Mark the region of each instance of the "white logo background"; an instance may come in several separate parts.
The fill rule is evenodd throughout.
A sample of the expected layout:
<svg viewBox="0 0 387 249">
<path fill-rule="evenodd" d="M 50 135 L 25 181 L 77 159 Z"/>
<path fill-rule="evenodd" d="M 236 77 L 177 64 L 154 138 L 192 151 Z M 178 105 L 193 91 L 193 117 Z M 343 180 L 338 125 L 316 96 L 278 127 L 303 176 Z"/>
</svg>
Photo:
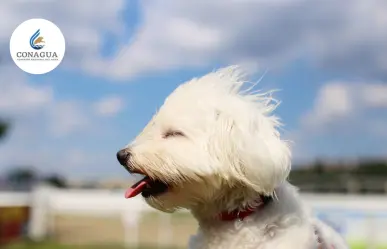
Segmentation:
<svg viewBox="0 0 387 249">
<path fill-rule="evenodd" d="M 44 19 L 30 19 L 20 24 L 14 31 L 10 40 L 10 51 L 12 59 L 19 68 L 24 71 L 31 74 L 45 74 L 55 69 L 61 62 L 65 53 L 65 39 L 60 29 L 53 23 Z M 40 30 L 40 35 L 43 39 L 43 43 L 44 47 L 38 50 L 31 47 L 30 40 L 37 30 Z M 37 59 L 33 56 L 27 60 L 20 57 L 21 53 L 27 54 L 25 52 L 36 55 L 36 53 L 47 59 Z M 48 58 L 55 53 L 57 56 L 56 60 Z"/>
</svg>

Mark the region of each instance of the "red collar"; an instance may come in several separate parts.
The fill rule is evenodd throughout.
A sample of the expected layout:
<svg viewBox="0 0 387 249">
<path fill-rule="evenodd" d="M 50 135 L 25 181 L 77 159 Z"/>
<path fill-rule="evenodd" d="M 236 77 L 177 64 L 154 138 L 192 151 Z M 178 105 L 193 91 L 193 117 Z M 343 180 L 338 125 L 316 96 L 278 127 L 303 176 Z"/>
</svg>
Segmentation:
<svg viewBox="0 0 387 249">
<path fill-rule="evenodd" d="M 220 216 L 220 220 L 225 221 L 232 221 L 237 219 L 242 220 L 246 217 L 250 215 L 256 211 L 258 207 L 257 207 L 253 209 L 249 209 L 241 211 L 236 210 L 229 212 L 224 212 L 220 213 L 219 218 Z"/>
<path fill-rule="evenodd" d="M 223 221 L 229 221 L 238 220 L 236 219 L 242 220 L 248 216 L 261 209 L 272 200 L 272 197 L 262 196 L 260 196 L 260 199 L 256 202 L 259 204 L 253 207 L 249 207 L 243 210 L 234 210 L 230 212 L 226 211 L 225 211 L 219 214 L 219 219 Z"/>
</svg>

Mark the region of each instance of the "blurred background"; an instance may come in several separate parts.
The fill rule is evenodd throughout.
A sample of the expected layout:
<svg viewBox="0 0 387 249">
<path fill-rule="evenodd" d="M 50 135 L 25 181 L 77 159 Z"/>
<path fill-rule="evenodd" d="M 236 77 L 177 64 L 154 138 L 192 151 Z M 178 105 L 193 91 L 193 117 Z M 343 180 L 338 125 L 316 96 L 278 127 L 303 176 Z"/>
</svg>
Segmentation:
<svg viewBox="0 0 387 249">
<path fill-rule="evenodd" d="M 116 161 L 115 153 L 139 132 L 170 92 L 181 83 L 225 65 L 238 63 L 246 67 L 263 90 L 281 89 L 274 95 L 283 102 L 277 111 L 285 125 L 282 136 L 293 142 L 293 169 L 289 181 L 300 187 L 302 197 L 318 216 L 330 224 L 347 239 L 352 248 L 387 248 L 387 57 L 387 0 L 197 0 L 193 1 L 141 0 L 1 0 L 0 8 L 0 247 L 11 249 L 48 248 L 153 248 L 176 249 L 185 248 L 189 236 L 197 229 L 197 224 L 187 212 L 166 215 L 150 209 L 140 198 L 124 200 L 124 191 L 134 180 Z M 29 18 L 45 18 L 57 24 L 66 38 L 66 53 L 60 67 L 45 75 L 30 75 L 20 70 L 12 61 L 9 51 L 9 41 L 14 28 Z"/>
</svg>

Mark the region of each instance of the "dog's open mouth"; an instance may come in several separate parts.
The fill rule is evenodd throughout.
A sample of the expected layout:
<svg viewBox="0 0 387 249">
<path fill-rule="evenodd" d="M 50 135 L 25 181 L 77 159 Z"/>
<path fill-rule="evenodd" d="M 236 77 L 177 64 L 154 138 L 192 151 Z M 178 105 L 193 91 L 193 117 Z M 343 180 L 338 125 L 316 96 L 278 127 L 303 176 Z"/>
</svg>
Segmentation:
<svg viewBox="0 0 387 249">
<path fill-rule="evenodd" d="M 147 198 L 151 196 L 156 196 L 166 192 L 168 189 L 168 185 L 158 180 L 153 180 L 151 179 L 147 176 L 146 176 L 137 182 L 127 190 L 125 194 L 125 198 L 131 198 L 136 196 L 141 193 L 144 198 Z"/>
</svg>

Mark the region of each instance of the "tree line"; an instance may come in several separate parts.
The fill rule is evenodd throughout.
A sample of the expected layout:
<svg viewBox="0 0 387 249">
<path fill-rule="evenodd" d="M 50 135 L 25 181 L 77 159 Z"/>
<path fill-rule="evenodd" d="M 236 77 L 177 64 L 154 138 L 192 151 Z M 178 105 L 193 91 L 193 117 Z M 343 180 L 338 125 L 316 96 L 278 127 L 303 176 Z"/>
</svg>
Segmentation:
<svg viewBox="0 0 387 249">
<path fill-rule="evenodd" d="M 334 174 L 338 175 L 342 174 L 356 176 L 372 176 L 387 177 L 387 159 L 383 158 L 363 158 L 365 159 L 360 159 L 355 162 L 351 163 L 345 161 L 341 162 L 332 163 L 322 160 L 318 160 L 308 165 L 296 165 L 292 171 L 293 175 L 309 175 L 313 174 L 322 175 L 327 174 L 331 175 Z"/>
</svg>

